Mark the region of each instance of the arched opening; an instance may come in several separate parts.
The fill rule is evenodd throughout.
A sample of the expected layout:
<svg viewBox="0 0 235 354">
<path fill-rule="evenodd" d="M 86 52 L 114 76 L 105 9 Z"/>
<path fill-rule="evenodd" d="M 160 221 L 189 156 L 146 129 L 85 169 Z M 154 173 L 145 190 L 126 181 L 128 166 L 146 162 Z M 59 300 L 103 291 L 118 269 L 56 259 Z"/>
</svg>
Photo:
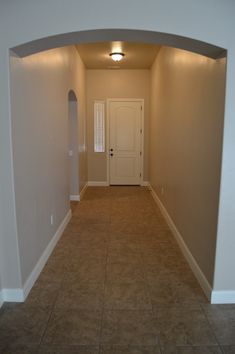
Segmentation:
<svg viewBox="0 0 235 354">
<path fill-rule="evenodd" d="M 74 91 L 70 90 L 68 94 L 68 113 L 69 135 L 69 141 L 68 145 L 69 155 L 69 161 L 70 183 L 70 201 L 79 201 L 79 165 L 78 142 L 78 103 L 76 95 Z"/>
<path fill-rule="evenodd" d="M 190 51 L 213 58 L 220 58 L 226 56 L 226 49 L 201 41 L 173 34 L 141 30 L 110 29 L 100 29 L 98 30 L 91 30 L 68 33 L 42 38 L 28 43 L 24 43 L 15 47 L 11 48 L 14 53 L 19 56 L 22 57 L 46 50 L 73 44 L 76 43 L 86 43 L 108 41 L 121 41 L 138 42 L 149 43 L 168 46 L 172 46 L 180 49 L 184 49 Z"/>
<path fill-rule="evenodd" d="M 165 44 L 166 45 L 183 49 L 207 56 L 214 59 L 221 58 L 226 56 L 226 51 L 222 48 L 199 41 L 179 36 L 147 31 L 105 30 L 100 30 L 96 31 L 89 31 L 65 34 L 42 39 L 28 43 L 12 48 L 13 52 L 22 58 L 38 52 L 53 48 L 61 47 L 69 44 L 112 40 L 139 41 L 149 43 Z M 79 197 L 79 173 L 78 169 L 79 161 L 77 148 L 78 146 L 77 133 L 78 133 L 77 104 L 77 99 L 74 91 L 70 91 L 68 95 L 69 115 L 69 151 L 71 152 L 70 161 L 70 195 Z M 164 189 L 160 189 L 162 196 L 164 193 Z M 83 158 L 82 164 L 86 163 Z M 84 142 L 84 152 L 86 148 Z M 87 181 L 84 176 L 84 181 Z M 212 276 L 212 271 L 210 275 Z"/>
</svg>

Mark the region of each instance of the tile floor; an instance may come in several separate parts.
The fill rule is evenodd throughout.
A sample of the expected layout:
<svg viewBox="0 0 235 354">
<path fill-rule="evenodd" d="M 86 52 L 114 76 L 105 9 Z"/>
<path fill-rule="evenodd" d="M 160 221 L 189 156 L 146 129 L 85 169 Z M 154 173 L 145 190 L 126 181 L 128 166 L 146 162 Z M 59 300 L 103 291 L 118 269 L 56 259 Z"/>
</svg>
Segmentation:
<svg viewBox="0 0 235 354">
<path fill-rule="evenodd" d="M 15 304 L 5 303 L 0 312 L 0 354 L 73 354 L 77 353 L 84 354 L 180 354 L 235 353 L 235 306 L 217 306 L 209 304 L 183 257 L 171 233 L 147 188 L 135 187 L 88 188 L 82 202 L 72 204 L 73 216 L 57 246 L 24 304 Z"/>
</svg>

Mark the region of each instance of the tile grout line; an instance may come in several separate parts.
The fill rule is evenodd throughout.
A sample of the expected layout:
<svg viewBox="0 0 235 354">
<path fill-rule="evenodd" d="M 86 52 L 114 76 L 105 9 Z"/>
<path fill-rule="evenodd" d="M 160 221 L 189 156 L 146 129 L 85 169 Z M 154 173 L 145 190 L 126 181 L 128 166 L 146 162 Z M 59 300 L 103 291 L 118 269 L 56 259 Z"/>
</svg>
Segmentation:
<svg viewBox="0 0 235 354">
<path fill-rule="evenodd" d="M 103 324 L 104 319 L 105 303 L 106 286 L 107 278 L 107 272 L 108 256 L 110 239 L 110 235 L 107 234 L 110 232 L 111 217 L 111 215 L 109 211 L 109 232 L 107 231 L 106 230 L 107 236 L 106 234 L 107 239 L 106 254 L 105 269 L 105 273 L 103 295 L 102 307 L 101 322 L 100 332 L 99 339 L 99 349 L 98 353 L 101 354 L 102 354 L 101 349 L 102 351 L 101 345 L 102 345 L 101 341 L 102 343 Z M 111 200 L 110 202 L 110 209 L 111 211 Z"/>
<path fill-rule="evenodd" d="M 49 316 L 44 330 L 42 335 L 40 339 L 38 350 L 40 350 L 40 349 L 43 344 L 43 340 L 45 336 L 46 332 L 48 328 L 49 323 L 52 317 L 53 313 L 54 312 L 56 303 L 59 296 L 59 294 L 61 290 L 63 281 L 65 277 L 65 271 L 64 269 L 62 280 L 60 285 L 59 290 L 52 306 L 50 311 L 50 315 Z"/>
<path fill-rule="evenodd" d="M 221 349 L 221 345 L 214 330 L 213 329 L 211 324 L 209 320 L 205 310 L 203 306 L 201 306 L 203 305 L 199 303 L 199 304 L 204 315 L 209 326 L 209 328 L 210 328 L 217 343 L 217 344 L 222 351 L 222 353 L 224 352 L 222 348 Z"/>
<path fill-rule="evenodd" d="M 154 308 L 151 293 L 149 284 L 147 276 L 146 267 L 146 263 L 144 259 L 143 251 L 141 249 L 141 243 L 140 246 L 140 250 L 143 267 L 144 279 L 145 282 L 147 287 L 147 291 L 149 295 L 149 297 L 151 304 L 151 310 L 153 318 L 153 320 L 155 320 L 154 313 Z M 160 340 L 159 335 L 156 334 L 157 338 L 157 341 L 156 345 L 157 345 L 159 350 L 161 354 L 163 354 L 162 349 L 160 344 Z M 139 241 L 140 243 L 140 240 Z"/>
</svg>

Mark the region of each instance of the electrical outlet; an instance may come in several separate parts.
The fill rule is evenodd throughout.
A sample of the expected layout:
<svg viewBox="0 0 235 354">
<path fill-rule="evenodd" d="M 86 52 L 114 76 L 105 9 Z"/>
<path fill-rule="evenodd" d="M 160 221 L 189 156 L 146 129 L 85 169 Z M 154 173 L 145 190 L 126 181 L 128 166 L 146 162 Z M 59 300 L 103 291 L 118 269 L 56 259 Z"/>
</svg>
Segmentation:
<svg viewBox="0 0 235 354">
<path fill-rule="evenodd" d="M 53 214 L 51 214 L 50 219 L 51 226 L 52 225 L 54 225 L 54 218 Z"/>
</svg>

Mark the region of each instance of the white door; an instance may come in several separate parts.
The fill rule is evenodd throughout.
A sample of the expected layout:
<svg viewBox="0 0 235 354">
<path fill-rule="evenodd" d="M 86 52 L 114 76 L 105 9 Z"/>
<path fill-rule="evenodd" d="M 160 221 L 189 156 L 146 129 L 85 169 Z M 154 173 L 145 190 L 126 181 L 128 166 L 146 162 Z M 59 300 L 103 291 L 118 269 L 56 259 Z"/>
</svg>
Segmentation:
<svg viewBox="0 0 235 354">
<path fill-rule="evenodd" d="M 109 149 L 110 185 L 139 185 L 141 182 L 141 139 L 142 129 L 141 125 L 142 109 L 142 103 L 139 101 L 114 101 L 110 100 L 109 105 Z"/>
</svg>

